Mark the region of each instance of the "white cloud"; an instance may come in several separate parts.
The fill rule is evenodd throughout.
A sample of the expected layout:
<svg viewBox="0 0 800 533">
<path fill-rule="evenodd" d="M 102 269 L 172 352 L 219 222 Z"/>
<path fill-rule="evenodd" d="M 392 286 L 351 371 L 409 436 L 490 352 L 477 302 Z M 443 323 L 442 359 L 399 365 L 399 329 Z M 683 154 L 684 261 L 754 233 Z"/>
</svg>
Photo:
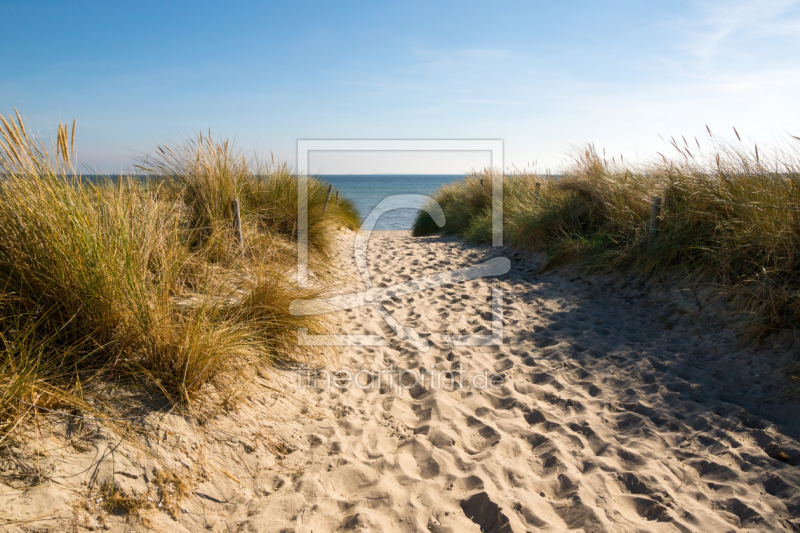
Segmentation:
<svg viewBox="0 0 800 533">
<path fill-rule="evenodd" d="M 687 38 L 685 49 L 694 56 L 702 60 L 713 60 L 725 55 L 740 52 L 755 44 L 763 47 L 765 43 L 754 43 L 754 41 L 768 39 L 767 47 L 776 46 L 776 38 L 785 37 L 796 43 L 798 38 L 797 30 L 800 26 L 800 18 L 796 12 L 797 0 L 747 0 L 738 2 L 725 1 L 721 2 L 705 2 L 697 6 L 702 14 L 699 20 L 683 20 L 670 21 L 667 25 L 685 33 Z"/>
</svg>

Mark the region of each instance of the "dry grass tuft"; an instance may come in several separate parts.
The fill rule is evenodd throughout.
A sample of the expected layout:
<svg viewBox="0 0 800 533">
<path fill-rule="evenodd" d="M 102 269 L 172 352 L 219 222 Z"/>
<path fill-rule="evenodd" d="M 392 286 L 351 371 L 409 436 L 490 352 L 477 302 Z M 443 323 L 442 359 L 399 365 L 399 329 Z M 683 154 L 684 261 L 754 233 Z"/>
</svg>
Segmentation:
<svg viewBox="0 0 800 533">
<path fill-rule="evenodd" d="M 186 483 L 183 478 L 171 470 L 162 469 L 155 472 L 153 483 L 156 491 L 157 505 L 168 512 L 173 518 L 177 520 L 182 502 L 191 493 L 190 488 Z"/>
<path fill-rule="evenodd" d="M 244 154 L 227 141 L 215 141 L 209 133 L 175 146 L 158 146 L 155 153 L 143 158 L 137 166 L 140 170 L 153 173 L 164 180 L 164 192 L 174 198 L 180 198 L 187 226 L 192 230 L 191 242 L 195 245 L 216 246 L 220 241 L 229 242 L 232 216 L 231 205 L 234 198 L 240 201 L 243 216 L 256 228 L 262 231 L 289 239 L 297 239 L 297 180 L 286 164 L 276 164 L 273 159 L 248 162 Z M 323 212 L 328 185 L 310 177 L 308 184 L 308 237 L 311 248 L 323 254 L 330 252 L 331 230 L 337 226 L 356 230 L 360 222 L 358 215 L 350 201 L 343 198 L 338 205 L 329 204 L 327 212 Z M 223 239 L 214 239 L 221 234 Z"/>
<path fill-rule="evenodd" d="M 185 407 L 211 400 L 210 387 L 222 389 L 244 381 L 252 365 L 282 359 L 315 359 L 327 354 L 296 346 L 296 328 L 325 333 L 329 325 L 323 317 L 293 317 L 288 310 L 291 300 L 320 294 L 326 287 L 300 291 L 292 282 L 296 233 L 297 181 L 284 165 L 249 165 L 232 144 L 201 135 L 183 145 L 161 148 L 142 163 L 158 175 L 144 181 L 137 177 L 89 181 L 74 169 L 75 121 L 69 135 L 67 126 L 60 123 L 52 154 L 42 141 L 30 137 L 20 116 L 0 117 L 0 386 L 0 442 L 19 429 L 32 414 L 42 409 L 70 409 L 101 414 L 106 392 L 115 387 L 129 385 L 157 390 Z M 357 227 L 358 216 L 346 200 L 322 213 L 326 184 L 310 179 L 309 225 L 316 263 L 324 263 L 337 227 Z M 245 247 L 234 237 L 231 200 L 240 200 Z"/>
<path fill-rule="evenodd" d="M 111 482 L 107 482 L 102 485 L 93 498 L 100 501 L 100 506 L 108 513 L 114 515 L 126 515 L 132 518 L 139 517 L 141 512 L 145 510 L 151 509 L 155 506 L 152 501 L 148 500 L 146 496 L 140 495 L 133 495 L 121 489 Z"/>
</svg>

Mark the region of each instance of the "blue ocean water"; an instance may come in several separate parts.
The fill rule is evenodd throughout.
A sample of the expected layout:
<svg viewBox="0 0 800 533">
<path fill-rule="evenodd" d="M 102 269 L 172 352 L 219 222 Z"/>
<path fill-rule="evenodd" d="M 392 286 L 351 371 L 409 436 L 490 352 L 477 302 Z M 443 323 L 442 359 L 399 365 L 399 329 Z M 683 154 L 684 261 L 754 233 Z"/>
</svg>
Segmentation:
<svg viewBox="0 0 800 533">
<path fill-rule="evenodd" d="M 339 190 L 340 194 L 352 200 L 363 219 L 385 198 L 393 195 L 406 194 L 421 194 L 431 196 L 438 188 L 444 184 L 462 179 L 464 175 L 389 175 L 320 175 L 316 177 L 333 185 L 334 189 Z M 374 229 L 381 230 L 411 230 L 421 204 L 412 208 L 406 208 L 390 211 L 381 216 Z"/>
</svg>

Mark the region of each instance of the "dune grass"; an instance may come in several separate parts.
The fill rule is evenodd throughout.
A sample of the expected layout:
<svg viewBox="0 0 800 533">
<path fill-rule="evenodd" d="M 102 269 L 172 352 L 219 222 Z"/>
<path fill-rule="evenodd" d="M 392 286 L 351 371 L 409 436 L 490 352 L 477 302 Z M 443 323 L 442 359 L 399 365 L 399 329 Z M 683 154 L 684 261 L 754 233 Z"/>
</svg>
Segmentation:
<svg viewBox="0 0 800 533">
<path fill-rule="evenodd" d="M 755 340 L 780 330 L 796 330 L 800 322 L 800 145 L 794 137 L 781 147 L 766 149 L 755 145 L 748 147 L 741 141 L 721 142 L 711 135 L 708 148 L 672 141 L 675 156 L 636 166 L 602 156 L 590 146 L 558 178 L 521 173 L 504 177 L 504 237 L 507 244 L 547 254 L 544 270 L 572 262 L 596 271 L 627 271 L 654 278 L 666 275 L 701 279 L 729 300 L 732 307 L 748 316 L 744 336 Z M 441 231 L 481 243 L 491 242 L 491 182 L 498 177 L 488 170 L 466 176 L 461 182 L 445 186 L 435 196 L 447 218 L 444 228 L 440 228 L 422 211 L 414 225 L 414 235 L 427 235 Z M 653 196 L 662 199 L 657 234 L 651 234 L 649 228 Z"/>
<path fill-rule="evenodd" d="M 137 165 L 140 170 L 151 173 L 163 181 L 163 193 L 171 199 L 180 198 L 184 207 L 188 226 L 194 231 L 192 244 L 207 244 L 220 235 L 226 243 L 232 220 L 231 202 L 237 198 L 240 202 L 242 211 L 256 229 L 271 234 L 296 239 L 297 209 L 297 180 L 285 163 L 277 164 L 272 160 L 267 162 L 259 160 L 248 162 L 244 154 L 226 140 L 217 142 L 209 135 L 201 134 L 196 138 L 174 146 L 159 146 L 152 155 L 142 158 Z M 308 179 L 308 238 L 310 247 L 323 254 L 330 252 L 331 226 L 343 226 L 355 230 L 361 221 L 350 200 L 342 198 L 336 206 L 332 201 L 323 214 L 328 185 L 316 179 Z"/>
<path fill-rule="evenodd" d="M 144 183 L 138 178 L 88 181 L 73 167 L 75 126 L 59 125 L 55 148 L 49 153 L 44 142 L 29 135 L 19 115 L 2 119 L 0 143 L 0 415 L 0 440 L 6 439 L 30 414 L 79 407 L 83 412 L 102 414 L 99 400 L 110 387 L 128 384 L 160 390 L 167 398 L 187 406 L 207 400 L 209 387 L 223 390 L 234 386 L 252 365 L 282 359 L 324 357 L 320 351 L 303 351 L 295 342 L 298 326 L 318 334 L 329 330 L 323 317 L 295 317 L 289 313 L 289 303 L 296 298 L 313 297 L 325 290 L 324 280 L 314 289 L 299 289 L 292 281 L 296 232 L 297 194 L 296 179 L 284 165 L 252 166 L 230 143 L 201 136 L 182 145 L 162 148 L 139 164 L 158 174 Z M 360 220 L 351 204 L 344 200 L 322 212 L 326 184 L 309 179 L 310 246 L 318 262 L 325 262 L 336 228 L 356 228 Z M 244 248 L 234 236 L 231 200 L 240 200 Z"/>
</svg>

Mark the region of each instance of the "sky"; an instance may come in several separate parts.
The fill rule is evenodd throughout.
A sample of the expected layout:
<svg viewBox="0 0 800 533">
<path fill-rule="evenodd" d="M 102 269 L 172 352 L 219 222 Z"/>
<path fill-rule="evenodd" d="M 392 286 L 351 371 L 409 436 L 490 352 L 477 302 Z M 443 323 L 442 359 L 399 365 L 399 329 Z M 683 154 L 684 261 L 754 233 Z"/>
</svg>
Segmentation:
<svg viewBox="0 0 800 533">
<path fill-rule="evenodd" d="M 297 139 L 503 139 L 505 168 L 558 171 L 587 143 L 630 160 L 644 160 L 668 148 L 664 138 L 706 136 L 706 125 L 717 135 L 732 137 L 735 126 L 747 142 L 771 143 L 800 133 L 800 10 L 798 1 L 772 0 L 731 1 L 419 2 L 167 2 L 60 2 L 3 0 L 0 4 L 0 112 L 7 115 L 16 107 L 45 138 L 54 134 L 59 122 L 77 120 L 76 154 L 84 169 L 111 172 L 129 169 L 134 158 L 209 129 L 216 136 L 231 138 L 246 153 L 268 153 L 295 166 Z M 481 163 L 481 154 L 429 157 L 424 154 L 379 158 L 355 154 L 348 158 L 317 155 L 312 173 L 403 173 L 422 168 L 432 173 L 459 173 Z"/>
</svg>

